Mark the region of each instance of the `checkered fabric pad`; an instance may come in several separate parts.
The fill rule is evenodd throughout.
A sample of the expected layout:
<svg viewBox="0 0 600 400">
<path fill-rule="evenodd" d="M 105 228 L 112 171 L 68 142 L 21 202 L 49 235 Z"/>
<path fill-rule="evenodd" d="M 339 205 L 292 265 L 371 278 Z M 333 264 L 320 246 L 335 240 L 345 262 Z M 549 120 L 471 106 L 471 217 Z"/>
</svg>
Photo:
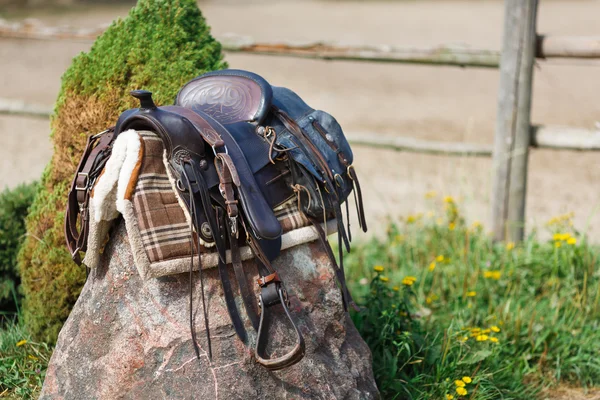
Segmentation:
<svg viewBox="0 0 600 400">
<path fill-rule="evenodd" d="M 163 159 L 164 147 L 161 139 L 151 132 L 139 132 L 144 148 L 144 155 L 136 187 L 133 194 L 132 202 L 144 248 L 150 263 L 190 257 L 190 226 L 180 203 L 171 185 Z M 297 207 L 297 203 L 294 199 L 276 209 L 275 214 L 281 224 L 284 233 L 310 225 L 309 221 Z M 201 246 L 200 252 L 204 253 L 214 251 L 214 248 L 208 248 Z"/>
</svg>

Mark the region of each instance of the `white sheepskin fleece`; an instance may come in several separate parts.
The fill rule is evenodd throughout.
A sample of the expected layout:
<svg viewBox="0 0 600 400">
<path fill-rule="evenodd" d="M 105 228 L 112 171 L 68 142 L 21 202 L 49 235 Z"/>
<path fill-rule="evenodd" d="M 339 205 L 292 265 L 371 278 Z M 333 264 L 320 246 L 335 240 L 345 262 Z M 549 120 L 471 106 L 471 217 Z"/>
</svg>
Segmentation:
<svg viewBox="0 0 600 400">
<path fill-rule="evenodd" d="M 137 132 L 133 130 L 129 130 L 119 134 L 114 143 L 111 155 L 104 168 L 104 172 L 94 187 L 94 195 L 91 201 L 94 206 L 94 219 L 98 222 L 102 220 L 110 220 L 115 219 L 124 208 L 123 202 L 126 190 L 133 171 L 138 161 L 141 147 L 141 140 Z"/>
</svg>

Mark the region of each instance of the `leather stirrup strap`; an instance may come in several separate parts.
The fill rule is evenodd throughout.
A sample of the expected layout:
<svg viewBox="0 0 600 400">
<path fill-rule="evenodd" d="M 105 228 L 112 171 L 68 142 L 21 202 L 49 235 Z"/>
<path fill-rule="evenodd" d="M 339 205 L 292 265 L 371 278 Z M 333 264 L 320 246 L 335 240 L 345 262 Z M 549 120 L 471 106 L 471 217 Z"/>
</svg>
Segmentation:
<svg viewBox="0 0 600 400">
<path fill-rule="evenodd" d="M 250 320 L 255 331 L 258 331 L 259 327 L 259 315 L 256 309 L 254 294 L 249 285 L 244 271 L 237 237 L 232 234 L 233 229 L 230 229 L 230 244 L 232 265 L 234 270 L 246 312 Z"/>
<path fill-rule="evenodd" d="M 298 328 L 294 322 L 288 309 L 289 303 L 285 289 L 276 272 L 262 277 L 257 281 L 262 290 L 259 299 L 259 304 L 261 311 L 258 333 L 256 341 L 255 353 L 256 361 L 270 371 L 279 370 L 293 365 L 300 361 L 304 356 L 305 352 L 305 342 Z M 276 305 L 281 305 L 289 322 L 292 326 L 296 337 L 294 347 L 287 353 L 281 357 L 273 358 L 268 358 L 265 353 L 267 341 L 266 337 L 269 330 L 270 320 L 270 308 Z M 261 270 L 259 261 L 259 271 Z"/>
<path fill-rule="evenodd" d="M 227 264 L 222 261 L 220 256 L 218 264 L 218 269 L 221 282 L 223 289 L 227 309 L 235 331 L 237 335 L 244 344 L 247 344 L 247 333 L 238 311 L 233 291 L 228 273 Z M 218 226 L 218 231 L 214 233 L 215 237 L 215 241 L 219 241 L 226 242 L 227 236 L 227 225 L 225 221 L 225 211 L 220 207 L 216 207 Z"/>
</svg>

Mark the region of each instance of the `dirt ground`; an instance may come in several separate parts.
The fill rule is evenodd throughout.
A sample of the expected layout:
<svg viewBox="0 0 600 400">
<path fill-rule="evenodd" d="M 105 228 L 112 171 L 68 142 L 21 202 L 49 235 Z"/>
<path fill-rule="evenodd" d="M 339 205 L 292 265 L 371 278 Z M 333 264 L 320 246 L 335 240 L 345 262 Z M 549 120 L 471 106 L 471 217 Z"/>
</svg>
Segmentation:
<svg viewBox="0 0 600 400">
<path fill-rule="evenodd" d="M 293 88 L 314 107 L 326 110 L 338 119 L 346 131 L 411 136 L 422 139 L 492 143 L 493 138 L 498 80 L 498 70 L 303 60 L 289 58 L 226 54 L 230 67 L 254 70 L 273 83 Z M 501 1 L 422 0 L 391 2 L 258 2 L 234 1 L 201 3 L 201 7 L 216 36 L 231 32 L 269 41 L 282 40 L 296 41 L 323 40 L 360 44 L 390 44 L 421 46 L 445 43 L 464 44 L 482 48 L 499 49 L 502 35 L 503 5 Z M 422 195 L 431 190 L 461 198 L 469 220 L 488 222 L 492 169 L 491 159 L 423 155 L 355 147 L 355 163 L 365 191 L 370 225 L 375 233 L 383 231 L 387 215 L 400 216 L 430 209 Z M 591 235 L 596 242 L 600 238 L 598 182 L 600 168 L 596 167 L 597 154 L 566 151 L 533 150 L 531 154 L 527 211 L 528 228 L 542 227 L 548 219 L 557 214 L 574 211 L 576 228 Z M 600 63 L 582 65 L 556 61 L 539 63 L 536 67 L 532 122 L 594 129 L 600 118 Z M 0 97 L 25 100 L 49 105 L 54 102 L 60 85 L 60 78 L 73 56 L 91 47 L 88 43 L 13 40 L 1 39 L 0 47 Z M 47 120 L 1 116 L 0 127 L 3 143 L 0 147 L 0 188 L 39 177 L 52 152 Z M 545 0 L 540 4 L 539 33 L 597 35 L 600 0 Z M 50 25 L 97 26 L 127 13 L 128 7 L 87 6 L 68 10 L 38 10 L 0 13 L 11 19 L 37 18 Z"/>
</svg>

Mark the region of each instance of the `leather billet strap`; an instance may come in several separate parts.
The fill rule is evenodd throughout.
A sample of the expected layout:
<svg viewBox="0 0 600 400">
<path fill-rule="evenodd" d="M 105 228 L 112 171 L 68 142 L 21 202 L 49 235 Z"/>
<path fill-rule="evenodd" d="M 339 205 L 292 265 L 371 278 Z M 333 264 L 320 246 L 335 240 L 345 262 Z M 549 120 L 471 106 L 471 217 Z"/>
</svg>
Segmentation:
<svg viewBox="0 0 600 400">
<path fill-rule="evenodd" d="M 65 214 L 65 222 L 64 231 L 68 249 L 71 254 L 72 259 L 79 265 L 81 265 L 81 257 L 80 252 L 87 250 L 87 242 L 89 231 L 89 204 L 90 195 L 97 178 L 101 173 L 111 153 L 113 143 L 115 138 L 114 131 L 114 126 L 102 132 L 89 137 L 86 146 L 84 153 L 77 167 L 75 176 L 72 182 L 68 195 L 67 206 Z"/>
<path fill-rule="evenodd" d="M 255 355 L 256 361 L 270 371 L 279 370 L 293 365 L 300 361 L 304 356 L 305 352 L 305 342 L 298 328 L 294 322 L 288 309 L 289 303 L 285 289 L 276 272 L 259 278 L 258 283 L 261 288 L 261 292 L 259 296 L 260 320 L 256 342 Z M 268 326 L 270 322 L 271 307 L 281 305 L 289 322 L 292 326 L 296 337 L 294 347 L 283 356 L 275 358 L 268 358 L 265 353 L 268 331 Z M 261 263 L 257 261 L 259 265 L 259 270 L 264 268 L 260 268 Z"/>
</svg>

